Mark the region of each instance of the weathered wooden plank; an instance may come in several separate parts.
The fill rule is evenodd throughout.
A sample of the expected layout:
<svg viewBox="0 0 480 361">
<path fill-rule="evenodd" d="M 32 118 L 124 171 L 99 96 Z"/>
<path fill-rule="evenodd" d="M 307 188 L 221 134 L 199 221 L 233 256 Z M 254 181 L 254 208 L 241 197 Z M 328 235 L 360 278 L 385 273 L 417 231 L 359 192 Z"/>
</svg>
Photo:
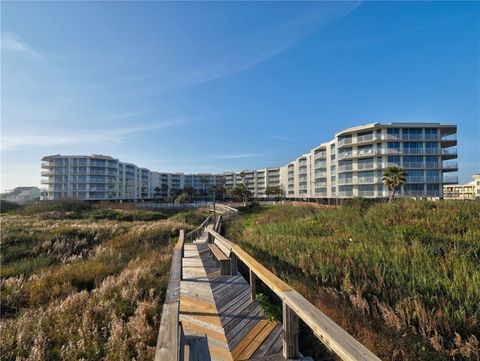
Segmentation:
<svg viewBox="0 0 480 361">
<path fill-rule="evenodd" d="M 282 298 L 287 305 L 310 327 L 318 338 L 337 355 L 343 360 L 350 361 L 357 361 L 362 360 L 367 361 L 380 361 L 380 359 L 328 317 L 296 291 L 283 292 Z"/>
<path fill-rule="evenodd" d="M 282 345 L 283 335 L 283 327 L 284 326 L 279 323 L 277 323 L 274 329 L 268 336 L 264 341 L 262 344 L 255 352 L 252 356 L 253 358 L 262 357 L 263 357 L 268 354 L 270 349 L 274 344 L 276 342 L 277 342 L 281 345 Z M 282 357 L 283 359 L 283 355 L 282 353 Z"/>
<path fill-rule="evenodd" d="M 208 246 L 210 250 L 213 254 L 217 260 L 221 261 L 223 260 L 228 261 L 229 259 L 223 252 L 216 244 L 209 244 Z"/>
<path fill-rule="evenodd" d="M 250 342 L 237 357 L 238 360 L 245 360 L 249 359 L 263 342 L 268 336 L 275 327 L 276 326 L 276 322 L 269 321 L 265 321 L 266 323 L 265 327 L 253 337 L 250 337 L 250 332 L 246 337 L 247 341 L 250 338 Z M 232 354 L 235 360 L 235 356 L 232 352 Z"/>
<path fill-rule="evenodd" d="M 174 248 L 173 252 L 168 285 L 166 293 L 165 303 L 174 302 L 178 301 L 180 296 L 180 282 L 182 278 L 182 262 L 184 243 L 184 232 L 182 229 L 180 232 L 179 238 Z"/>
<path fill-rule="evenodd" d="M 278 294 L 285 291 L 289 291 L 293 290 L 290 286 L 280 279 L 246 252 L 238 246 L 234 244 L 232 250 L 243 263 L 251 270 L 269 287 Z"/>
<path fill-rule="evenodd" d="M 234 360 L 238 360 L 240 355 L 250 344 L 264 328 L 268 325 L 268 321 L 266 320 L 260 320 L 255 326 L 248 331 L 248 332 L 233 349 L 231 352 L 232 352 L 232 356 Z"/>
<path fill-rule="evenodd" d="M 299 325 L 298 317 L 288 306 L 285 302 L 282 303 L 283 313 L 283 326 L 284 330 L 283 339 L 283 354 L 286 359 L 290 359 L 297 358 L 299 351 L 298 341 Z"/>
<path fill-rule="evenodd" d="M 255 299 L 256 301 L 256 277 L 254 272 L 250 269 L 249 271 L 250 285 L 250 291 L 251 299 L 252 303 Z"/>
<path fill-rule="evenodd" d="M 257 358 L 257 357 L 249 359 L 248 361 L 286 361 L 282 354 L 280 353 L 276 353 L 278 354 L 274 354 L 262 357 Z"/>
<path fill-rule="evenodd" d="M 164 304 L 161 319 L 155 354 L 155 361 L 178 361 L 178 356 L 180 344 L 179 339 L 179 302 L 173 302 Z"/>
</svg>

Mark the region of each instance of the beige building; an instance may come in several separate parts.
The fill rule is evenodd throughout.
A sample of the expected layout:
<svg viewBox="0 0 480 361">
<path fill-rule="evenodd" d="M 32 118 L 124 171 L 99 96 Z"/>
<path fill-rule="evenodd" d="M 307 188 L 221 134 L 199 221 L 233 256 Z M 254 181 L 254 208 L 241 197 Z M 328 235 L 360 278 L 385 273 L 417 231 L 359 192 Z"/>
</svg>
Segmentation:
<svg viewBox="0 0 480 361">
<path fill-rule="evenodd" d="M 480 199 L 480 173 L 472 176 L 473 180 L 466 184 L 444 185 L 443 190 L 445 199 L 455 199 L 464 200 L 462 199 L 469 200 Z"/>
</svg>

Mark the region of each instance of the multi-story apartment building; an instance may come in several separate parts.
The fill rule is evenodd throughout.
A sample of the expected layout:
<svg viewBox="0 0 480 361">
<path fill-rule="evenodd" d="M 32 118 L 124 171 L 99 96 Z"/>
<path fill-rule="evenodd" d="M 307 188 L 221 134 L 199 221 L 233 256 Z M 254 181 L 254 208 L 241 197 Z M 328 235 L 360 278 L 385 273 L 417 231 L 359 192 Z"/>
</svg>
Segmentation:
<svg viewBox="0 0 480 361">
<path fill-rule="evenodd" d="M 449 174 L 458 170 L 456 145 L 456 125 L 442 125 L 438 123 L 396 123 L 386 124 L 374 123 L 346 129 L 336 134 L 334 139 L 321 144 L 284 166 L 219 174 L 193 174 L 152 172 L 107 156 L 96 155 L 88 156 L 63 156 L 59 155 L 44 157 L 42 166 L 45 170 L 42 175 L 48 177 L 41 182 L 49 186 L 44 199 L 71 198 L 87 199 L 134 200 L 158 198 L 167 199 L 186 187 L 193 187 L 199 195 L 206 195 L 213 185 L 223 183 L 228 190 L 241 182 L 250 190 L 255 198 L 265 197 L 266 187 L 280 186 L 288 199 L 324 199 L 362 197 L 383 198 L 388 196 L 388 191 L 381 181 L 384 170 L 394 164 L 404 167 L 408 179 L 398 192 L 398 196 L 413 197 L 443 197 L 443 185 L 458 183 L 457 176 Z"/>
<path fill-rule="evenodd" d="M 383 198 L 388 196 L 388 191 L 381 180 L 384 170 L 394 164 L 404 167 L 407 177 L 407 183 L 399 190 L 399 196 L 416 197 L 441 197 L 444 184 L 457 183 L 458 177 L 444 174 L 458 170 L 457 163 L 450 161 L 457 158 L 456 143 L 456 125 L 441 125 L 437 123 L 397 123 L 385 124 L 373 123 L 343 130 L 335 135 L 334 139 L 315 148 L 283 167 L 281 183 L 285 188 L 287 198 L 340 198 L 363 197 Z"/>
<path fill-rule="evenodd" d="M 151 173 L 148 169 L 140 168 L 133 164 L 121 162 L 109 156 L 100 155 L 82 156 L 71 156 L 54 155 L 43 157 L 42 162 L 42 183 L 49 187 L 43 192 L 42 199 L 56 199 L 71 198 L 89 200 L 130 200 L 147 199 L 151 197 Z"/>
<path fill-rule="evenodd" d="M 471 200 L 480 199 L 480 173 L 472 176 L 473 180 L 466 184 L 454 184 L 444 185 L 443 187 L 444 199 Z"/>
</svg>

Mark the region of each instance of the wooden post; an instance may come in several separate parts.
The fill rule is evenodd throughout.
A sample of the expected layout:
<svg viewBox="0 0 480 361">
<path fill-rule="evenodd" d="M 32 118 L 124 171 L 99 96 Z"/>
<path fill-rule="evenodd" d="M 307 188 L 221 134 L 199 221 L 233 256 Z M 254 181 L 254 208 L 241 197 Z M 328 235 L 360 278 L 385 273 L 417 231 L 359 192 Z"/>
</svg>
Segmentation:
<svg viewBox="0 0 480 361">
<path fill-rule="evenodd" d="M 238 267 L 237 256 L 233 253 L 232 252 L 230 256 L 230 260 L 231 274 L 232 276 L 237 274 L 238 272 Z"/>
<path fill-rule="evenodd" d="M 299 351 L 298 344 L 299 322 L 298 317 L 288 305 L 283 301 L 283 326 L 284 330 L 283 347 L 283 356 L 287 359 L 293 359 L 298 357 Z"/>
<path fill-rule="evenodd" d="M 256 276 L 254 272 L 253 273 L 251 269 L 249 270 L 250 282 L 250 290 L 251 302 L 253 302 L 256 298 Z"/>
</svg>

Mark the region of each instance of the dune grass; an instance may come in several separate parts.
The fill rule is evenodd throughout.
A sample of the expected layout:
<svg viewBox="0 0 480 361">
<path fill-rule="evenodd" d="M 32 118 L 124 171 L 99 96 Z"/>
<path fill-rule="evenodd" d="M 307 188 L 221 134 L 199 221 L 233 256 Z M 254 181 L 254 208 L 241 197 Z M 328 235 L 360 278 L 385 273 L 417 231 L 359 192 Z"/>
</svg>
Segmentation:
<svg viewBox="0 0 480 361">
<path fill-rule="evenodd" d="M 396 353 L 410 355 L 404 359 L 434 359 L 448 358 L 476 360 L 480 357 L 480 204 L 463 202 L 398 201 L 391 204 L 371 204 L 360 199 L 347 206 L 321 210 L 306 207 L 280 206 L 248 212 L 228 227 L 227 236 L 240 242 L 245 248 L 272 266 L 278 275 L 289 281 L 302 283 L 307 291 L 310 286 L 334 293 L 367 319 L 380 323 L 399 337 L 413 335 L 424 340 L 432 352 L 428 354 L 422 346 L 418 351 L 395 349 Z M 379 354 L 388 359 L 395 359 L 391 352 L 378 349 Z"/>
<path fill-rule="evenodd" d="M 184 212 L 169 216 L 159 216 L 159 212 L 130 209 L 116 209 L 102 208 L 73 202 L 65 205 L 48 204 L 29 207 L 2 216 L 0 287 L 1 295 L 0 360 L 26 359 L 31 360 L 149 360 L 153 358 L 164 295 L 168 280 L 168 273 L 172 247 L 180 229 L 191 230 L 199 223 L 190 223 L 206 217 L 200 212 Z"/>
</svg>

